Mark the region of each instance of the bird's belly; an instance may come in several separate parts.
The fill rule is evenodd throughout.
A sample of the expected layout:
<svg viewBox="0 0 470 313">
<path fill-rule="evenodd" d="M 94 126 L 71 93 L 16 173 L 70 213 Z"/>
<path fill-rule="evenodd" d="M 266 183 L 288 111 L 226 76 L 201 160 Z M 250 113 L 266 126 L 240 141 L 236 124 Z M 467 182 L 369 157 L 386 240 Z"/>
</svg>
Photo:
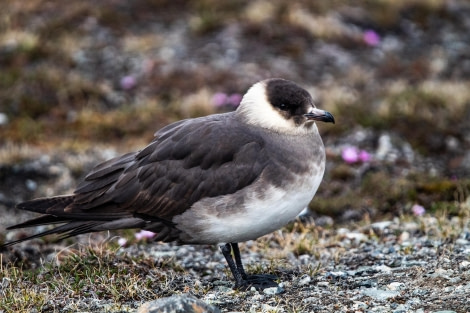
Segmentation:
<svg viewBox="0 0 470 313">
<path fill-rule="evenodd" d="M 262 188 L 262 193 L 253 188 L 241 195 L 228 195 L 206 199 L 198 203 L 186 212 L 173 220 L 179 229 L 183 231 L 182 242 L 212 244 L 252 240 L 279 229 L 297 216 L 308 204 L 315 194 L 323 176 L 323 170 L 315 170 L 316 175 L 298 177 L 290 184 L 280 187 L 272 185 Z M 240 204 L 240 197 L 244 198 Z"/>
</svg>

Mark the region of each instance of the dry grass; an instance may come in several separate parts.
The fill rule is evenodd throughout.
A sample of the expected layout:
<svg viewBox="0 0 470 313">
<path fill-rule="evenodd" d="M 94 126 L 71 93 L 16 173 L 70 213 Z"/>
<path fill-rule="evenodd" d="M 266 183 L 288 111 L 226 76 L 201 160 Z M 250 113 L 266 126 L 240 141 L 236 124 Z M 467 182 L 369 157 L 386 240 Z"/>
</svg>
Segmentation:
<svg viewBox="0 0 470 313">
<path fill-rule="evenodd" d="M 130 311 L 145 301 L 181 292 L 195 294 L 202 297 L 215 287 L 207 281 L 201 283 L 204 267 L 197 270 L 181 267 L 180 260 L 174 257 L 165 257 L 155 258 L 145 253 L 132 256 L 124 252 L 111 240 L 105 240 L 96 244 L 67 247 L 53 255 L 52 259 L 42 262 L 34 269 L 23 268 L 21 264 L 0 264 L 0 311 L 11 312 L 58 312 L 93 311 L 99 312 Z M 389 238 L 371 228 L 369 222 L 361 222 L 354 226 L 349 224 L 349 232 L 335 228 L 328 229 L 296 221 L 282 230 L 241 246 L 242 251 L 263 255 L 261 262 L 247 262 L 247 270 L 252 273 L 272 273 L 281 277 L 285 281 L 295 280 L 298 272 L 313 277 L 322 273 L 322 262 L 330 262 L 341 263 L 342 256 L 350 249 L 359 247 L 362 241 L 358 241 L 349 235 L 355 233 L 363 234 L 368 240 L 388 242 Z M 470 196 L 465 201 L 456 203 L 459 209 L 457 217 L 449 218 L 445 211 L 436 215 L 426 214 L 421 217 L 404 215 L 395 221 L 396 226 L 394 236 L 405 239 L 410 236 L 425 236 L 430 240 L 436 239 L 454 242 L 464 230 L 470 228 Z M 317 262 L 294 267 L 285 260 L 304 255 L 316 256 Z M 294 312 L 302 312 L 303 304 L 294 298 L 278 298 L 284 309 L 287 305 Z M 412 246 L 402 245 L 400 253 L 405 255 L 411 253 Z M 411 224 L 418 225 L 417 233 L 410 233 L 406 230 Z M 229 278 L 230 272 L 225 268 L 224 273 Z M 234 292 L 233 297 L 241 297 Z"/>
</svg>

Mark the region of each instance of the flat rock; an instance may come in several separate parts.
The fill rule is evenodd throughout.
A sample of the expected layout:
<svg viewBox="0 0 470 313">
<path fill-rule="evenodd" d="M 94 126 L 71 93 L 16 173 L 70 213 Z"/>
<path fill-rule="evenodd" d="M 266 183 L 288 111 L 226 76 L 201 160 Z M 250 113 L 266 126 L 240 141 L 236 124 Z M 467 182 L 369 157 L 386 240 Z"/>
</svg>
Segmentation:
<svg viewBox="0 0 470 313">
<path fill-rule="evenodd" d="M 364 289 L 363 294 L 365 295 L 380 301 L 387 300 L 388 298 L 392 298 L 397 296 L 401 293 L 399 291 L 383 290 L 378 289 L 374 288 Z"/>
<path fill-rule="evenodd" d="M 213 306 L 209 305 L 203 301 L 196 298 L 192 296 L 186 295 L 174 295 L 174 296 L 158 299 L 153 301 L 147 302 L 140 306 L 137 313 L 198 313 L 204 312 L 211 313 L 220 313 L 219 309 Z"/>
</svg>

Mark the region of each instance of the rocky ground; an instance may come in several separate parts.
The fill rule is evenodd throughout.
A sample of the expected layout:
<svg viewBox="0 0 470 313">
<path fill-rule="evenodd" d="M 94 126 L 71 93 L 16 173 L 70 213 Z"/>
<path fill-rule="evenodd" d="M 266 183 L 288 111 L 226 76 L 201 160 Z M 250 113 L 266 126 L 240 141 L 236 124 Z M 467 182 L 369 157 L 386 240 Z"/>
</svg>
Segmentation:
<svg viewBox="0 0 470 313">
<path fill-rule="evenodd" d="M 210 0 L 196 1 L 66 1 L 19 0 L 6 2 L 0 12 L 0 243 L 23 237 L 27 231 L 5 232 L 5 227 L 32 216 L 13 209 L 15 203 L 32 198 L 72 192 L 78 182 L 94 164 L 129 150 L 143 148 L 158 128 L 174 120 L 235 109 L 244 90 L 256 81 L 270 77 L 282 77 L 296 81 L 310 91 L 320 107 L 334 113 L 337 125 L 320 125 L 328 160 L 324 182 L 303 217 L 276 233 L 242 245 L 244 259 L 251 271 L 278 274 L 283 290 L 235 292 L 230 289 L 231 281 L 221 253 L 214 247 L 183 247 L 148 243 L 133 232 L 91 235 L 65 241 L 48 238 L 0 251 L 0 311 L 9 312 L 104 312 L 135 311 L 143 302 L 176 294 L 191 294 L 225 312 L 374 312 L 432 312 L 442 310 L 469 311 L 470 216 L 470 7 L 467 1 L 357 1 L 354 5 L 346 2 L 264 1 L 219 2 Z"/>
</svg>

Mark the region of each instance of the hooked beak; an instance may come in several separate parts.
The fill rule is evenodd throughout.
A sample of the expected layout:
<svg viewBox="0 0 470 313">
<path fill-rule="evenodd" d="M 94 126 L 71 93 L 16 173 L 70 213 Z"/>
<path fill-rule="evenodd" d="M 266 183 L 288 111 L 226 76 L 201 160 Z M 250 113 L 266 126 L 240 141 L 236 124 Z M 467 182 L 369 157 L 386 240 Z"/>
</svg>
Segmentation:
<svg viewBox="0 0 470 313">
<path fill-rule="evenodd" d="M 312 120 L 326 122 L 335 123 L 335 120 L 332 114 L 328 112 L 317 108 L 313 108 L 309 113 L 304 114 L 304 117 L 308 118 L 306 119 L 308 120 Z"/>
</svg>

